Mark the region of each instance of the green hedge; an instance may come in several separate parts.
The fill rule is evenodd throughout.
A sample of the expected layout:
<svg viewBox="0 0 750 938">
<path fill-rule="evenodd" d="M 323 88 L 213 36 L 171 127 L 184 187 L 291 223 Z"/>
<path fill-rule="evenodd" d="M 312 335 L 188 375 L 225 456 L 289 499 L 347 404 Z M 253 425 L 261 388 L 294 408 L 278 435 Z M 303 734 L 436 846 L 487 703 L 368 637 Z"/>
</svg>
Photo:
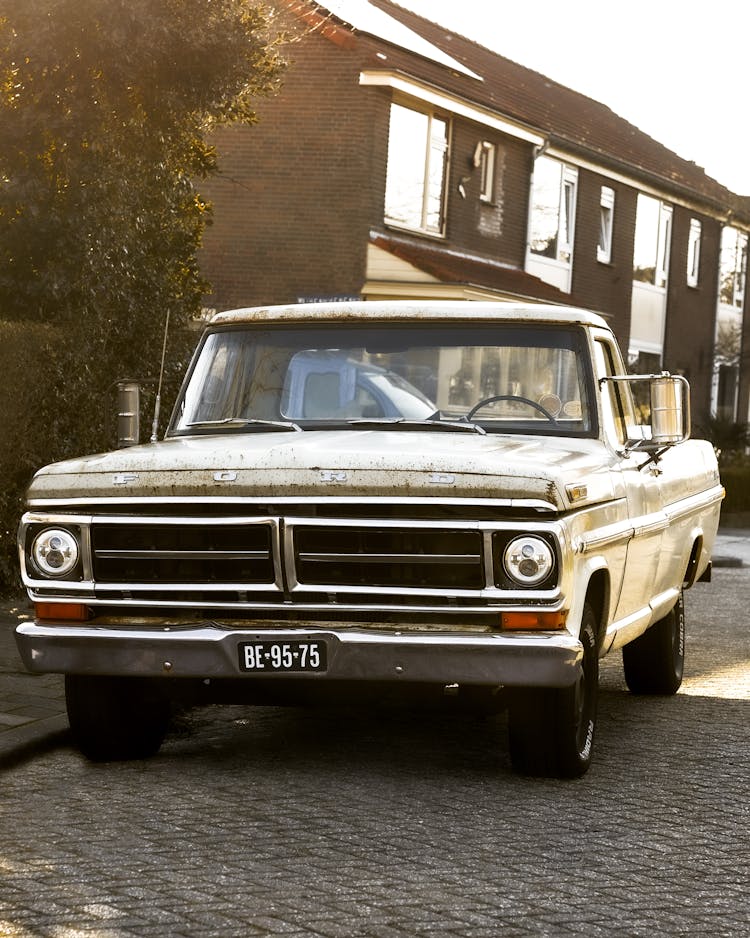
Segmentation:
<svg viewBox="0 0 750 938">
<path fill-rule="evenodd" d="M 726 491 L 726 496 L 722 508 L 722 515 L 750 512 L 750 463 L 741 463 L 722 466 L 721 471 L 721 479 Z"/>
<path fill-rule="evenodd" d="M 23 492 L 35 469 L 34 460 L 35 431 L 28 418 L 26 404 L 31 394 L 55 393 L 56 389 L 35 387 L 39 373 L 29 365 L 38 362 L 41 348 L 47 345 L 53 334 L 52 327 L 39 324 L 7 322 L 0 321 L 0 478 L 3 482 L 0 486 L 0 594 L 11 594 L 20 589 L 16 544 L 16 532 L 23 509 Z"/>
<path fill-rule="evenodd" d="M 35 471 L 50 462 L 113 448 L 116 442 L 116 400 L 114 379 L 129 376 L 144 383 L 141 405 L 141 441 L 145 441 L 150 433 L 156 380 L 145 368 L 158 369 L 162 340 L 159 334 L 136 343 L 128 334 L 118 346 L 112 338 L 109 359 L 101 364 L 99 353 L 107 350 L 95 343 L 76 359 L 77 346 L 82 346 L 94 329 L 57 329 L 47 325 L 0 321 L 0 512 L 0 596 L 15 595 L 21 589 L 15 536 L 24 507 L 24 493 Z M 197 335 L 194 329 L 175 328 L 170 334 L 163 389 L 160 429 L 162 433 Z M 143 358 L 139 369 L 133 358 Z M 131 361 L 122 360 L 130 349 Z"/>
</svg>

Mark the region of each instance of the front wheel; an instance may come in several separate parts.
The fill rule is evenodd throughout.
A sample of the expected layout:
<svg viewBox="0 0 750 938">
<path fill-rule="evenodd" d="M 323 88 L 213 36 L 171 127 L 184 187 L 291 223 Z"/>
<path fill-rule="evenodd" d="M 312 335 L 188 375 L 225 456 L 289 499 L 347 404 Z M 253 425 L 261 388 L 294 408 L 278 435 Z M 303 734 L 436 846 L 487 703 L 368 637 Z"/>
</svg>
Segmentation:
<svg viewBox="0 0 750 938">
<path fill-rule="evenodd" d="M 527 775 L 566 778 L 580 777 L 588 770 L 591 759 L 596 719 L 598 691 L 598 650 L 596 634 L 596 616 L 588 603 L 584 608 L 579 639 L 583 647 L 583 659 L 579 679 L 569 688 L 522 688 L 512 692 L 509 710 L 509 737 L 511 761 L 516 770 Z"/>
<path fill-rule="evenodd" d="M 74 742 L 87 758 L 96 762 L 148 758 L 159 750 L 167 731 L 170 713 L 169 701 L 154 679 L 70 674 L 65 677 L 65 689 L 68 718 Z"/>
<path fill-rule="evenodd" d="M 674 695 L 682 684 L 685 644 L 685 618 L 682 592 L 677 603 L 671 611 L 639 637 L 623 647 L 622 652 L 625 680 L 630 691 L 635 694 Z"/>
</svg>

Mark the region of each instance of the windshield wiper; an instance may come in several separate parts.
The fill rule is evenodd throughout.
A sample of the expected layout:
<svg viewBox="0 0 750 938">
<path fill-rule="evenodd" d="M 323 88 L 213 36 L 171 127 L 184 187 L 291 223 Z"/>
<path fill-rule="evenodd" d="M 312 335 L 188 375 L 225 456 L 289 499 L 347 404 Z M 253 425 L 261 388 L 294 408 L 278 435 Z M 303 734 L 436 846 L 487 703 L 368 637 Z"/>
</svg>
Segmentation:
<svg viewBox="0 0 750 938">
<path fill-rule="evenodd" d="M 430 430 L 453 431 L 466 431 L 485 435 L 486 431 L 479 424 L 428 419 L 390 418 L 357 418 L 347 420 L 346 425 L 354 427 L 380 427 L 399 430 Z"/>
<path fill-rule="evenodd" d="M 220 420 L 210 421 L 199 421 L 184 425 L 192 429 L 206 429 L 221 428 L 254 431 L 291 431 L 302 432 L 302 428 L 296 423 L 289 421 L 278 421 L 248 418 L 228 417 Z"/>
</svg>

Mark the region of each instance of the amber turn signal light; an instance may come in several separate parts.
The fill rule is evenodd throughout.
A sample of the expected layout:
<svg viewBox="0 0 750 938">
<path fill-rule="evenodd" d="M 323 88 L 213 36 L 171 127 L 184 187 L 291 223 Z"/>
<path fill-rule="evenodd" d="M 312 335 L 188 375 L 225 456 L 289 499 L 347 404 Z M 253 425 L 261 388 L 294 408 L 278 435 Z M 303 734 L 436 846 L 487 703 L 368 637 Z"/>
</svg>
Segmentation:
<svg viewBox="0 0 750 938">
<path fill-rule="evenodd" d="M 502 612 L 501 617 L 501 627 L 506 630 L 559 630 L 564 629 L 568 611 L 546 612 L 525 612 Z"/>
<path fill-rule="evenodd" d="M 60 603 L 38 602 L 34 604 L 35 612 L 35 616 L 37 620 L 56 620 L 79 621 L 87 621 L 90 617 L 90 612 L 89 607 L 83 604 L 71 603 Z"/>
</svg>

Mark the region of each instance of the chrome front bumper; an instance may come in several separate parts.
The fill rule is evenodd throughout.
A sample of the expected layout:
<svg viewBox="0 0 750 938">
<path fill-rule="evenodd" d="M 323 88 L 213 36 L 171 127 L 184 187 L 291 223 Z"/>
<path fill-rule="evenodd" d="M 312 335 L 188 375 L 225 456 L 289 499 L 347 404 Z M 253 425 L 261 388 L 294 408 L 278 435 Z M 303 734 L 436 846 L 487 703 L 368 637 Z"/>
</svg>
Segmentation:
<svg viewBox="0 0 750 938">
<path fill-rule="evenodd" d="M 154 629 L 79 626 L 48 623 L 23 623 L 16 628 L 16 641 L 25 666 L 34 673 L 75 673 L 170 677 L 264 679 L 279 677 L 312 680 L 386 681 L 562 687 L 572 685 L 579 675 L 583 647 L 569 632 L 477 635 L 384 632 L 340 627 L 249 629 L 228 629 L 208 625 Z M 239 667 L 238 643 L 258 641 L 281 643 L 314 639 L 327 642 L 328 670 L 320 673 L 242 672 Z"/>
</svg>

